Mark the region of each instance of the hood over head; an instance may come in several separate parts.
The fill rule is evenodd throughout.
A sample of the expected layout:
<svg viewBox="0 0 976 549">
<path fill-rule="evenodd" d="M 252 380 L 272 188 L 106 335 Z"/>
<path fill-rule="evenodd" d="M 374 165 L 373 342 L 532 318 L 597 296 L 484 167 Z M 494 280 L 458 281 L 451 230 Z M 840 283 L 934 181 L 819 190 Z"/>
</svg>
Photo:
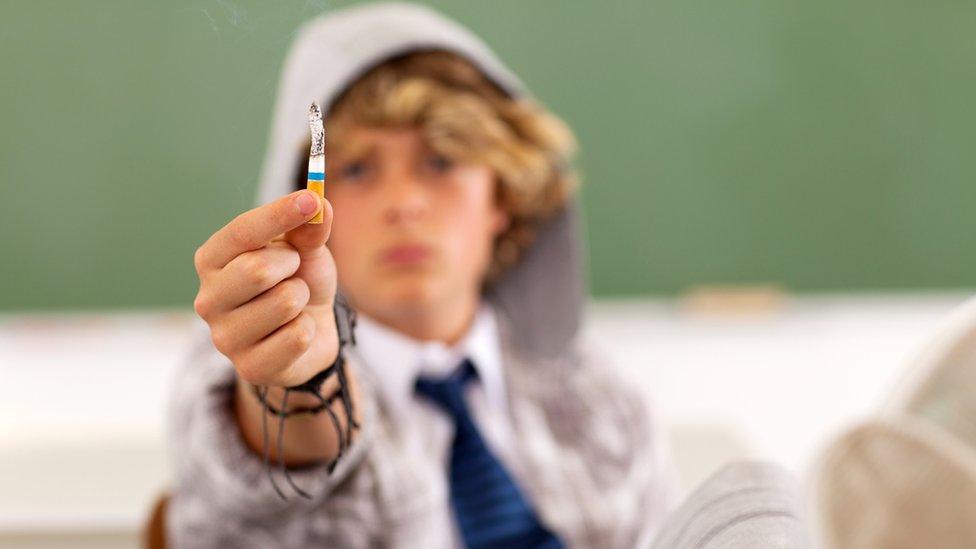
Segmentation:
<svg viewBox="0 0 976 549">
<path fill-rule="evenodd" d="M 293 191 L 297 153 L 308 135 L 307 113 L 309 105 L 315 100 L 326 113 L 340 94 L 360 76 L 378 64 L 397 56 L 421 50 L 447 50 L 468 59 L 498 86 L 513 97 L 530 97 L 529 93 L 521 82 L 478 37 L 459 24 L 426 7 L 403 3 L 380 3 L 338 10 L 313 19 L 301 28 L 286 59 L 280 80 L 268 146 L 259 183 L 257 201 L 259 205 L 268 203 Z M 536 241 L 515 266 L 511 268 L 494 284 L 487 297 L 505 319 L 510 345 L 524 357 L 539 359 L 554 358 L 566 353 L 579 328 L 584 288 L 578 205 L 575 199 L 539 229 Z"/>
</svg>

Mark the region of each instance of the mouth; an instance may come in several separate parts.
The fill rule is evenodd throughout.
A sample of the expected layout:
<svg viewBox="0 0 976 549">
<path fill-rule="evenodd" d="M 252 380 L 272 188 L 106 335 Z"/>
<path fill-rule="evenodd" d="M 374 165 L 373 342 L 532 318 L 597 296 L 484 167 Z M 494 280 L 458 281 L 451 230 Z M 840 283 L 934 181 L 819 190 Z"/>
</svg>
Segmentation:
<svg viewBox="0 0 976 549">
<path fill-rule="evenodd" d="M 428 246 L 417 243 L 408 243 L 393 246 L 386 248 L 381 254 L 381 260 L 385 265 L 397 267 L 407 267 L 419 265 L 428 261 L 433 256 L 433 250 Z"/>
</svg>

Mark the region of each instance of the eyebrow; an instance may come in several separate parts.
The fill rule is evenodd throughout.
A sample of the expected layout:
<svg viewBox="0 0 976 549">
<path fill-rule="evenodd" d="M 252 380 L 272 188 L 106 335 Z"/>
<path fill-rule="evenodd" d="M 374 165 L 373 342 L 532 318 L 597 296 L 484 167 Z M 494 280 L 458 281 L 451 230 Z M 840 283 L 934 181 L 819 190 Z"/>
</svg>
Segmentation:
<svg viewBox="0 0 976 549">
<path fill-rule="evenodd" d="M 333 154 L 333 158 L 340 155 L 340 160 L 347 160 L 351 158 L 361 158 L 374 155 L 376 151 L 376 145 L 366 143 L 362 140 L 352 139 L 341 143 L 337 143 L 329 149 Z"/>
</svg>

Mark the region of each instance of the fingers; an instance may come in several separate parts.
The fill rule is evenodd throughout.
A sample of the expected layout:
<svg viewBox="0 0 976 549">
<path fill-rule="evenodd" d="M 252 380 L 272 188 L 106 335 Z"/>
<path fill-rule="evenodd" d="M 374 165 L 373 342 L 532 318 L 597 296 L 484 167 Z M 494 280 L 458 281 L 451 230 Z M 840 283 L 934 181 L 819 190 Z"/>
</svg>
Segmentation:
<svg viewBox="0 0 976 549">
<path fill-rule="evenodd" d="M 195 259 L 198 272 L 209 269 L 220 269 L 243 253 L 263 247 L 277 236 L 305 223 L 315 215 L 321 205 L 319 197 L 311 191 L 299 190 L 266 205 L 242 213 L 215 233 L 198 249 Z"/>
<path fill-rule="evenodd" d="M 295 274 L 299 267 L 300 259 L 299 254 L 289 244 L 283 243 L 274 243 L 263 249 L 244 253 L 235 258 L 222 269 L 204 279 L 200 289 L 198 314 L 205 319 L 230 311 L 248 302 L 287 278 Z"/>
<path fill-rule="evenodd" d="M 212 326 L 212 338 L 218 350 L 227 356 L 235 356 L 242 350 L 250 347 L 299 315 L 307 304 L 309 293 L 308 287 L 300 278 L 289 278 L 251 301 L 229 312 Z"/>
<path fill-rule="evenodd" d="M 193 260 L 202 284 L 193 305 L 196 311 L 210 326 L 214 346 L 233 362 L 240 378 L 255 384 L 290 386 L 306 380 L 334 359 L 339 346 L 332 305 L 336 289 L 336 268 L 326 244 L 330 233 L 332 220 L 332 205 L 309 191 L 302 190 L 242 214 L 216 232 L 197 251 Z M 322 224 L 306 224 L 321 209 Z M 299 203 L 309 198 L 305 208 Z"/>
<path fill-rule="evenodd" d="M 234 359 L 238 375 L 247 382 L 258 385 L 279 385 L 284 386 L 300 383 L 301 379 L 293 377 L 294 364 L 311 349 L 316 339 L 316 323 L 309 313 L 301 312 L 298 316 L 283 325 L 270 335 L 247 350 L 246 355 Z"/>
<path fill-rule="evenodd" d="M 319 224 L 305 224 L 289 231 L 285 235 L 285 240 L 297 251 L 300 258 L 300 264 L 294 276 L 301 278 L 307 283 L 310 291 L 309 305 L 329 305 L 333 302 L 336 290 L 336 270 L 332 256 L 326 245 L 330 233 L 333 216 L 333 211 L 330 203 L 323 199 L 323 222 Z"/>
<path fill-rule="evenodd" d="M 269 335 L 232 357 L 238 375 L 247 382 L 257 385 L 292 386 L 306 381 L 336 359 L 339 344 L 332 309 L 308 307 Z"/>
</svg>

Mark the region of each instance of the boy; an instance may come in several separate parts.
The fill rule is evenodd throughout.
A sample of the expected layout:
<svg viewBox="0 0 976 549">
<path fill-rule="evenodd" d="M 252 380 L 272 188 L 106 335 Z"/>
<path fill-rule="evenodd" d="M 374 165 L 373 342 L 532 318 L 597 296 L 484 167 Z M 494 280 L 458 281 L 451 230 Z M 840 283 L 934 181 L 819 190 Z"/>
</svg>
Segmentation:
<svg viewBox="0 0 976 549">
<path fill-rule="evenodd" d="M 662 434 L 636 393 L 616 378 L 603 358 L 578 341 L 582 287 L 573 178 L 568 166 L 572 138 L 565 126 L 530 100 L 520 82 L 467 30 L 425 8 L 401 4 L 382 4 L 340 11 L 309 23 L 300 34 L 285 65 L 257 207 L 230 221 L 197 250 L 194 260 L 202 284 L 193 306 L 206 324 L 177 384 L 172 428 L 178 479 L 168 520 L 170 536 L 179 546 L 482 547 L 513 545 L 532 547 L 632 547 L 656 528 L 673 499 L 673 478 Z M 327 414 L 288 416 L 280 447 L 270 444 L 271 459 L 287 467 L 297 486 L 312 497 L 280 499 L 266 478 L 260 453 L 268 446 L 261 426 L 268 413 L 252 389 L 266 386 L 268 404 L 287 409 L 318 404 L 313 395 L 292 392 L 285 403 L 283 388 L 303 383 L 334 362 L 340 350 L 333 308 L 337 287 L 359 315 L 355 345 L 344 347 L 357 430 L 331 473 L 327 464 L 339 455 L 339 438 Z M 328 174 L 324 203 L 304 188 L 307 153 L 305 113 L 313 100 L 326 110 Z M 349 426 L 344 408 L 336 401 L 333 410 L 343 431 Z M 277 417 L 270 417 L 270 440 L 277 440 Z M 322 207 L 324 224 L 306 224 Z M 321 389 L 324 395 L 334 390 L 334 378 Z"/>
</svg>

